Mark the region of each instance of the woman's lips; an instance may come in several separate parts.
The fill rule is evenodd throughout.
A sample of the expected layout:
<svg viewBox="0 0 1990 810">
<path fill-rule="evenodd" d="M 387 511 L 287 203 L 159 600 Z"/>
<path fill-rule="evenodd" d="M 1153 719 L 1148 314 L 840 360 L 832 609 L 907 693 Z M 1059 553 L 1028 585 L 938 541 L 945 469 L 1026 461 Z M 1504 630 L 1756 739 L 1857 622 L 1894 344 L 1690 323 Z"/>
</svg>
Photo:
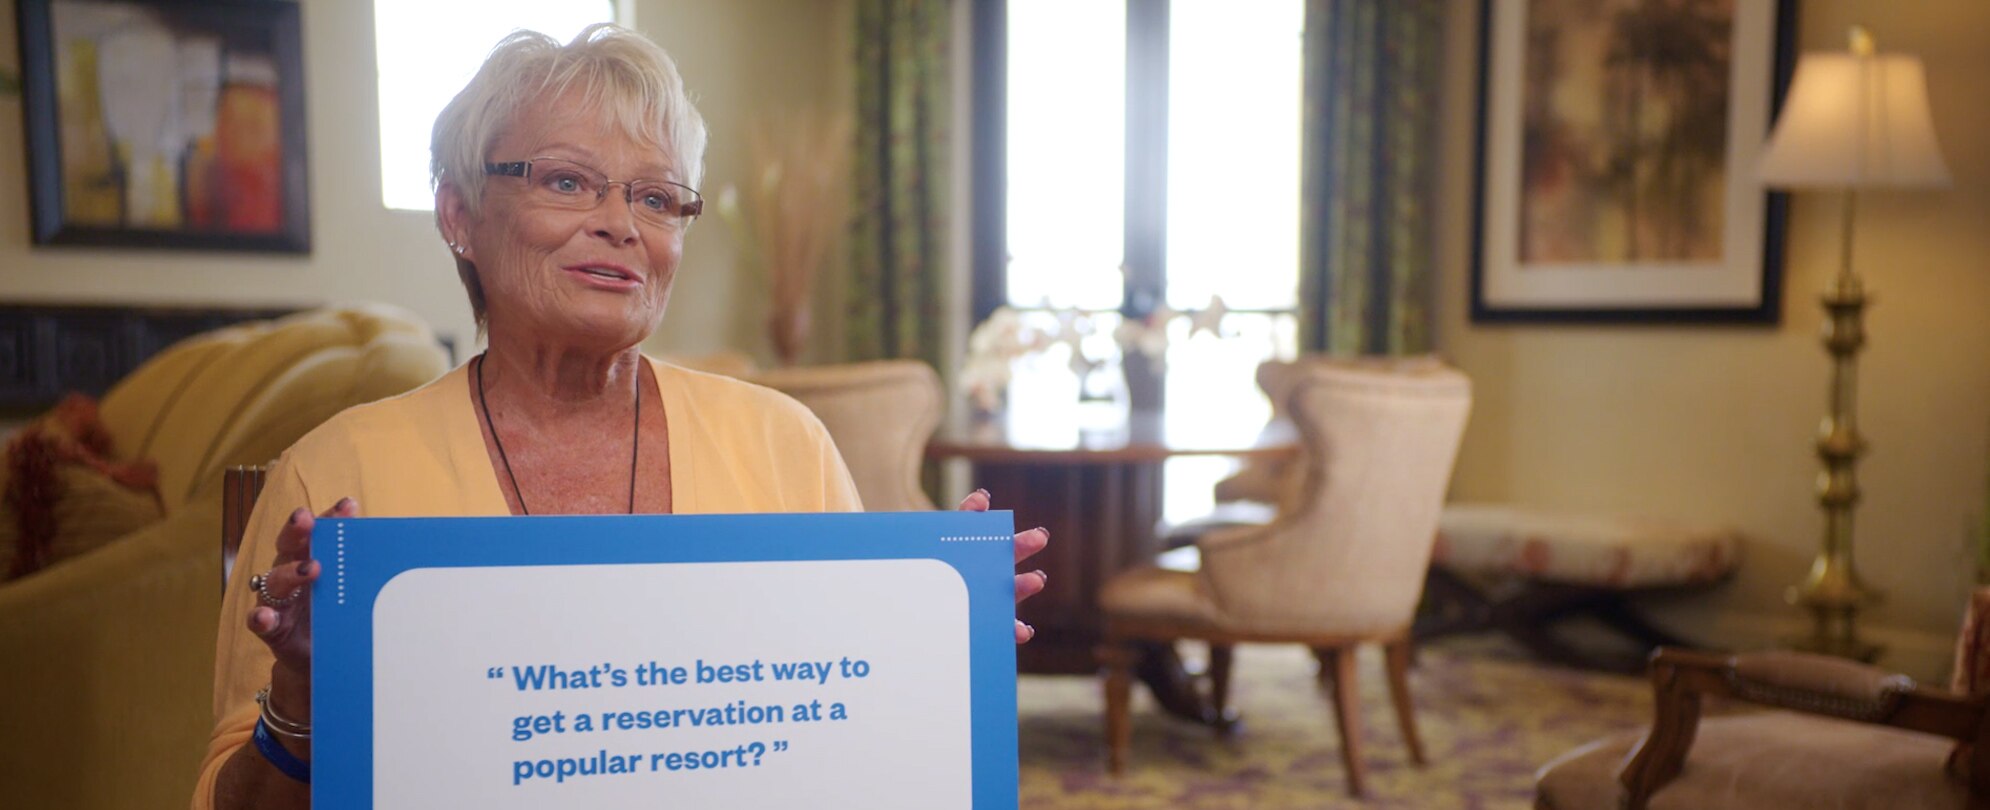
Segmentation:
<svg viewBox="0 0 1990 810">
<path fill-rule="evenodd" d="M 642 285 L 641 279 L 636 273 L 619 265 L 600 263 L 566 265 L 562 269 L 588 286 L 606 290 L 625 291 L 637 289 Z"/>
</svg>

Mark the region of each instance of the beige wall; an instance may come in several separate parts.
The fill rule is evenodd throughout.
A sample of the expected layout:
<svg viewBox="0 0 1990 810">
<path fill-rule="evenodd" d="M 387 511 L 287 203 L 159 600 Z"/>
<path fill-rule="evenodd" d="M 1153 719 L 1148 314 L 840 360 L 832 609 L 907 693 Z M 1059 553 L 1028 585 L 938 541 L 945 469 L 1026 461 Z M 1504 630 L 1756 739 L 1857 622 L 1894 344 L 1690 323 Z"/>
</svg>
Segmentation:
<svg viewBox="0 0 1990 810">
<path fill-rule="evenodd" d="M 410 308 L 467 349 L 474 333 L 466 302 L 428 214 L 385 210 L 380 201 L 377 161 L 377 102 L 371 3 L 367 0 L 304 0 L 303 11 L 314 252 L 304 256 L 31 247 L 20 98 L 0 97 L 0 238 L 0 301 L 307 306 L 345 300 L 384 300 Z M 829 95 L 843 60 L 826 33 L 847 19 L 847 2 L 795 3 L 778 0 L 634 0 L 635 22 L 674 54 L 712 129 L 705 186 L 713 191 L 740 176 L 746 122 L 765 111 Z M 696 352 L 726 345 L 759 346 L 762 311 L 750 276 L 733 272 L 734 253 L 727 228 L 717 217 L 706 217 L 691 233 L 670 312 L 652 347 Z M 0 63 L 18 64 L 14 1 L 0 0 Z"/>
<path fill-rule="evenodd" d="M 674 55 L 711 132 L 704 191 L 714 197 L 727 183 L 739 183 L 749 162 L 745 133 L 770 114 L 799 108 L 848 109 L 851 105 L 849 54 L 852 7 L 848 0 L 797 3 L 790 0 L 636 0 L 636 25 Z M 731 346 L 746 348 L 768 360 L 763 324 L 766 310 L 758 274 L 745 269 L 734 272 L 736 251 L 728 225 L 713 215 L 700 220 L 689 238 L 669 314 L 651 346 L 672 351 L 696 352 Z M 815 334 L 832 336 L 840 324 L 834 307 L 818 304 Z M 824 357 L 840 357 L 840 342 L 819 340 L 817 350 Z"/>
<path fill-rule="evenodd" d="M 1748 556 L 1736 581 L 1714 593 L 1659 606 L 1667 622 L 1700 637 L 1737 645 L 1759 644 L 1802 629 L 1800 615 L 1782 603 L 1783 588 L 1802 579 L 1822 532 L 1822 517 L 1814 502 L 1812 433 L 1825 407 L 1829 362 L 1817 339 L 1822 318 L 1815 296 L 1837 266 L 1837 198 L 1825 193 L 1796 196 L 1789 230 L 1783 323 L 1777 327 L 1477 326 L 1467 314 L 1477 0 L 1453 0 L 1443 146 L 1441 263 L 1437 305 L 1440 347 L 1475 378 L 1477 401 L 1454 484 L 1457 497 L 1625 512 L 1649 512 L 1733 524 L 1748 534 Z M 1888 599 L 1870 614 L 1872 634 L 1895 647 L 1894 662 L 1927 675 L 1940 675 L 1970 577 L 1965 540 L 1972 521 L 1981 520 L 1990 447 L 1990 107 L 1982 103 L 1980 76 L 1990 75 L 1990 5 L 1976 0 L 1933 0 L 1911 3 L 1805 0 L 1799 41 L 1803 50 L 1843 49 L 1847 25 L 1862 20 L 1885 49 L 1916 53 L 1926 61 L 1936 122 L 1956 184 L 1947 191 L 1864 195 L 1857 222 L 1856 266 L 1878 299 L 1869 314 L 1870 347 L 1862 357 L 1860 419 L 1873 449 L 1859 469 L 1866 494 L 1857 517 L 1858 568 Z"/>
</svg>

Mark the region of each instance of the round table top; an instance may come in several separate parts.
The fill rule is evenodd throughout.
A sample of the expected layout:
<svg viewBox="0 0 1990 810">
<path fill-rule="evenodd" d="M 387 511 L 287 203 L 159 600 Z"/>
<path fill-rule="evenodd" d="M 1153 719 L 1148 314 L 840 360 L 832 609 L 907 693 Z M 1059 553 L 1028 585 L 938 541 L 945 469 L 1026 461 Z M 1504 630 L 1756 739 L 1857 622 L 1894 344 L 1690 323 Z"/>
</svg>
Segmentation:
<svg viewBox="0 0 1990 810">
<path fill-rule="evenodd" d="M 1299 435 L 1291 423 L 1280 420 L 1268 424 L 1208 417 L 1204 414 L 1172 417 L 1163 411 L 1115 411 L 1109 407 L 1089 412 L 1079 407 L 1021 414 L 1014 412 L 950 419 L 927 445 L 928 458 L 962 458 L 976 462 L 999 463 L 1005 462 L 1082 464 L 1158 462 L 1174 456 L 1215 455 L 1238 457 L 1281 457 L 1298 451 Z"/>
</svg>

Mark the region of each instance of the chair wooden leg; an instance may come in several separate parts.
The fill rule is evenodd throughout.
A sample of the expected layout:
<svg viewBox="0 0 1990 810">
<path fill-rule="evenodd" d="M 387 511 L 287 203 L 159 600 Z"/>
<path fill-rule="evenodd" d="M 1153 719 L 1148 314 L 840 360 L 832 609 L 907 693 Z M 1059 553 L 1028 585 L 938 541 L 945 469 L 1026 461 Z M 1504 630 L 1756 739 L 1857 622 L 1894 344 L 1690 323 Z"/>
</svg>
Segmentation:
<svg viewBox="0 0 1990 810">
<path fill-rule="evenodd" d="M 1316 674 L 1317 683 L 1323 690 L 1331 688 L 1336 658 L 1336 649 L 1328 647 L 1319 647 L 1311 649 L 1319 665 Z"/>
<path fill-rule="evenodd" d="M 1096 655 L 1103 669 L 1103 683 L 1105 703 L 1105 724 L 1109 773 L 1116 776 L 1123 772 L 1131 738 L 1130 707 L 1133 667 L 1137 657 L 1132 648 L 1111 641 L 1097 648 Z"/>
<path fill-rule="evenodd" d="M 1425 753 L 1416 727 L 1412 697 L 1410 693 L 1407 675 L 1412 662 L 1413 650 L 1410 639 L 1404 638 L 1385 644 L 1385 655 L 1390 689 L 1398 722 L 1412 763 L 1418 766 L 1426 765 Z"/>
<path fill-rule="evenodd" d="M 1341 648 L 1315 648 L 1316 655 L 1322 658 L 1323 668 L 1322 676 L 1331 680 L 1335 714 L 1342 745 L 1342 753 L 1349 795 L 1361 799 L 1365 794 L 1365 772 L 1362 751 L 1362 736 L 1355 646 Z"/>
<path fill-rule="evenodd" d="M 1211 689 L 1211 700 L 1217 719 L 1228 717 L 1228 701 L 1233 661 L 1234 645 L 1211 643 L 1209 647 L 1209 670 Z M 1213 727 L 1219 736 L 1227 736 L 1234 728 L 1236 724 L 1219 722 Z"/>
</svg>

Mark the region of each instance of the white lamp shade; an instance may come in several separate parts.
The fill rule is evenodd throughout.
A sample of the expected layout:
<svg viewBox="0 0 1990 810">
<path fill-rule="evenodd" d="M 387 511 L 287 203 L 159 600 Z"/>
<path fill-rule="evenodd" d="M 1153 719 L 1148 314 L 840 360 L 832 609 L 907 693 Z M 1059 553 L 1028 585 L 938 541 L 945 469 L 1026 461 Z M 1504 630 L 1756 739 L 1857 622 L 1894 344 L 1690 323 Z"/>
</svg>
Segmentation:
<svg viewBox="0 0 1990 810">
<path fill-rule="evenodd" d="M 1932 123 L 1922 63 L 1913 56 L 1887 54 L 1862 56 L 1851 53 L 1805 54 L 1798 64 L 1791 91 L 1778 118 L 1759 167 L 1759 177 L 1773 188 L 1927 187 L 1948 185 L 1949 176 Z"/>
</svg>

